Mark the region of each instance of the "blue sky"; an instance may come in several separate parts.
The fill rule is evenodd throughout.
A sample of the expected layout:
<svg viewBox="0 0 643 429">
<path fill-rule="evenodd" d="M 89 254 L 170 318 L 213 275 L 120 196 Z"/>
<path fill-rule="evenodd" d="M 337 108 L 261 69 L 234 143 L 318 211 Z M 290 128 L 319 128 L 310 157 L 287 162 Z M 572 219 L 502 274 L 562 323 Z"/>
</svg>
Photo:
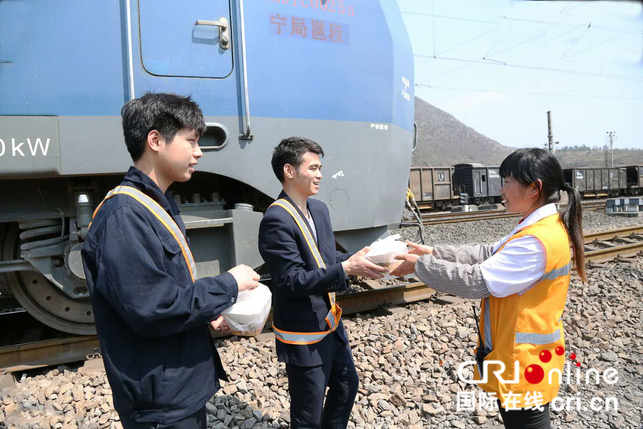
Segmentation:
<svg viewBox="0 0 643 429">
<path fill-rule="evenodd" d="M 586 144 L 591 147 L 605 145 L 606 131 L 616 131 L 617 137 L 614 148 L 643 148 L 643 7 L 638 2 L 558 1 L 554 2 L 490 0 L 397 0 L 412 43 L 415 57 L 416 96 L 447 112 L 484 135 L 511 147 L 544 147 L 547 141 L 547 110 L 552 111 L 553 134 L 560 147 Z"/>
</svg>

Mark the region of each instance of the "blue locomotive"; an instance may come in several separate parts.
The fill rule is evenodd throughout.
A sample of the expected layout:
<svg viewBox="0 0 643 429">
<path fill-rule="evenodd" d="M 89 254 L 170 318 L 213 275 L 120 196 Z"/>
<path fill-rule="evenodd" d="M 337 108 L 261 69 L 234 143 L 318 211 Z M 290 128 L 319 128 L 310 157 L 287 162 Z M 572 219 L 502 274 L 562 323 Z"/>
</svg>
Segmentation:
<svg viewBox="0 0 643 429">
<path fill-rule="evenodd" d="M 319 141 L 327 155 L 324 164 L 325 177 L 318 197 L 329 206 L 339 246 L 351 251 L 387 233 L 387 226 L 400 221 L 413 144 L 414 91 L 413 58 L 410 42 L 396 3 L 386 0 L 255 0 L 186 1 L 156 0 L 87 1 L 81 0 L 0 1 L 0 288 L 0 297 L 12 296 L 37 319 L 54 328 L 76 334 L 94 333 L 93 318 L 79 253 L 93 211 L 108 190 L 118 182 L 131 163 L 123 142 L 119 113 L 124 102 L 150 91 L 189 94 L 202 106 L 208 128 L 200 143 L 204 154 L 193 180 L 171 189 L 185 219 L 200 275 L 215 275 L 241 262 L 257 268 L 262 264 L 255 241 L 262 212 L 278 194 L 280 187 L 269 164 L 272 150 L 282 138 L 297 134 Z"/>
</svg>

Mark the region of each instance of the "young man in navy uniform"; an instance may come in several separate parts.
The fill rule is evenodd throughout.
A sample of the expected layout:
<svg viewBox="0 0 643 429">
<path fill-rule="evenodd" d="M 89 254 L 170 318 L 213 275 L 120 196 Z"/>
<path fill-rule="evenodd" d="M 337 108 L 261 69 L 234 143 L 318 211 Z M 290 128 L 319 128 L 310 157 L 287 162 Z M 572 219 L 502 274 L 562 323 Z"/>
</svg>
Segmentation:
<svg viewBox="0 0 643 429">
<path fill-rule="evenodd" d="M 274 150 L 272 158 L 272 169 L 284 188 L 278 199 L 267 211 L 261 223 L 259 235 L 259 250 L 271 274 L 273 295 L 273 329 L 275 333 L 278 361 L 286 363 L 291 403 L 290 414 L 292 428 L 346 428 L 358 387 L 358 379 L 347 337 L 341 318 L 341 310 L 335 301 L 335 293 L 348 288 L 348 275 L 358 275 L 379 279 L 389 270 L 371 263 L 364 258 L 367 248 L 353 255 L 337 251 L 328 209 L 324 203 L 308 198 L 318 193 L 321 174 L 323 150 L 316 142 L 300 137 L 292 137 L 283 140 Z M 330 387 L 324 403 L 326 387 Z"/>
<path fill-rule="evenodd" d="M 205 129 L 202 111 L 190 98 L 169 94 L 148 94 L 126 103 L 121 112 L 126 145 L 134 162 L 119 187 L 112 190 L 97 209 L 82 251 L 85 271 L 95 317 L 96 327 L 107 374 L 113 393 L 114 407 L 119 414 L 124 428 L 207 428 L 205 404 L 219 388 L 219 379 L 227 379 L 218 354 L 209 334 L 208 323 L 220 330 L 228 327 L 219 315 L 234 303 L 240 291 L 257 287 L 259 276 L 249 267 L 240 265 L 218 276 L 197 279 L 196 266 L 185 235 L 185 228 L 171 194 L 167 190 L 172 183 L 189 181 L 202 154 L 197 142 Z"/>
</svg>

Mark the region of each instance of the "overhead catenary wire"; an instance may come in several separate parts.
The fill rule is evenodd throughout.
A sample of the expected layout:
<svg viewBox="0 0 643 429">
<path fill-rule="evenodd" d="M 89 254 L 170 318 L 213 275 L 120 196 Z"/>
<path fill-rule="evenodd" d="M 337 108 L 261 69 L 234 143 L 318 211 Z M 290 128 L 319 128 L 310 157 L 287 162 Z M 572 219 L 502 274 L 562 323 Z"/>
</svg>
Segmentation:
<svg viewBox="0 0 643 429">
<path fill-rule="evenodd" d="M 598 46 L 612 41 L 616 39 L 622 37 L 620 36 L 616 36 L 612 38 L 611 38 L 608 40 L 602 41 L 591 46 L 576 52 L 572 53 L 571 55 L 567 55 L 566 58 L 568 58 L 586 51 L 590 49 L 594 48 Z"/>
<path fill-rule="evenodd" d="M 499 21 L 494 21 L 454 16 L 428 13 L 403 11 L 400 13 L 407 15 L 414 15 L 424 17 L 430 17 L 442 19 L 456 20 L 460 21 L 480 23 L 494 25 L 498 25 Z M 504 15 L 501 20 L 529 23 L 564 26 L 589 26 L 590 22 L 588 21 L 582 23 L 558 22 L 509 17 Z M 643 35 L 643 30 L 639 30 L 632 28 L 607 27 L 599 25 L 592 25 L 591 28 L 599 30 L 614 32 L 618 32 L 626 34 L 639 35 Z"/>
<path fill-rule="evenodd" d="M 526 95 L 558 96 L 565 97 L 590 98 L 601 99 L 635 100 L 643 100 L 643 97 L 632 97 L 612 96 L 581 94 L 570 94 L 550 92 L 540 92 L 518 91 L 497 89 L 479 88 L 451 87 L 423 84 L 416 84 L 416 86 L 442 90 L 464 91 L 479 92 L 487 92 L 504 93 Z"/>
<path fill-rule="evenodd" d="M 579 71 L 560 69 L 548 67 L 534 66 L 515 64 L 499 61 L 489 58 L 482 58 L 473 60 L 453 57 L 435 57 L 436 60 L 453 61 L 458 62 L 475 63 L 496 66 L 503 66 L 531 70 L 547 71 L 551 72 L 581 75 L 585 76 L 606 78 L 622 80 L 643 81 L 643 77 L 639 77 L 628 75 L 605 74 L 596 72 Z M 421 58 L 428 57 L 425 55 L 415 54 L 416 57 Z"/>
<path fill-rule="evenodd" d="M 566 58 L 565 57 L 578 43 L 589 30 L 591 27 L 591 21 L 585 30 L 576 40 L 572 46 L 565 52 L 561 58 L 562 59 Z"/>
</svg>

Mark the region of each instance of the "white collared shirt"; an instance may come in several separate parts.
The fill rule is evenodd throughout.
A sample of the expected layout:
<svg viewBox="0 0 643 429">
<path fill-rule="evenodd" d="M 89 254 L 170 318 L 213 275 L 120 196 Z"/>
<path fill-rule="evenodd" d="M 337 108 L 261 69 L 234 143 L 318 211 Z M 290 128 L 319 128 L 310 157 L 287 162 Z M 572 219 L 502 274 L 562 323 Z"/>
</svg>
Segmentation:
<svg viewBox="0 0 643 429">
<path fill-rule="evenodd" d="M 311 214 L 309 210 L 306 217 L 306 218 L 311 228 L 315 241 L 317 241 L 317 234 L 315 224 Z"/>
<path fill-rule="evenodd" d="M 546 263 L 546 252 L 542 243 L 535 236 L 526 236 L 515 239 L 505 245 L 501 252 L 496 251 L 516 233 L 528 226 L 532 225 L 546 217 L 557 214 L 556 205 L 552 203 L 541 207 L 532 213 L 524 220 L 508 235 L 493 245 L 494 255 L 480 264 L 480 270 L 491 295 L 501 298 L 524 291 L 539 281 L 545 273 Z"/>
</svg>

